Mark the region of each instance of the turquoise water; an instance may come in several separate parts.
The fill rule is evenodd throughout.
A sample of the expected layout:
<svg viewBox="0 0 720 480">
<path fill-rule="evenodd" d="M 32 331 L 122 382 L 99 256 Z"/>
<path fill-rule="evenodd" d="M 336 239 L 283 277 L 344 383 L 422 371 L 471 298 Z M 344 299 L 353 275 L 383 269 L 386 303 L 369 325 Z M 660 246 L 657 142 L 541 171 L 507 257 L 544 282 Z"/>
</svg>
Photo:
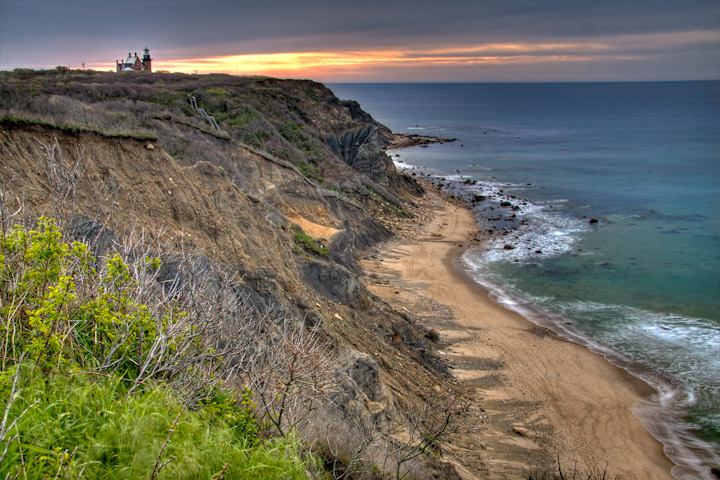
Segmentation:
<svg viewBox="0 0 720 480">
<path fill-rule="evenodd" d="M 720 465 L 720 82 L 666 82 L 658 83 L 498 84 L 337 84 L 329 86 L 341 98 L 357 99 L 363 108 L 394 131 L 457 138 L 455 143 L 398 151 L 397 166 L 432 176 L 466 199 L 481 194 L 488 198 L 474 205 L 478 218 L 491 218 L 497 227 L 486 247 L 465 254 L 466 269 L 501 302 L 591 348 L 655 386 L 659 393 L 636 410 L 646 427 L 665 444 L 667 454 L 680 465 L 672 473 L 678 478 L 709 478 L 709 464 Z"/>
</svg>

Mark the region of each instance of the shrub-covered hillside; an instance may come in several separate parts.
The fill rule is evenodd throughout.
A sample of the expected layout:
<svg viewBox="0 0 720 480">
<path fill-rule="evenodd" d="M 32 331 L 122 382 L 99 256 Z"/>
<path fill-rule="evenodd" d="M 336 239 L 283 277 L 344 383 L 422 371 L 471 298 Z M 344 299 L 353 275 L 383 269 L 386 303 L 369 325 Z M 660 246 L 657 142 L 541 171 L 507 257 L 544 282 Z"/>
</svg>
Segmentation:
<svg viewBox="0 0 720 480">
<path fill-rule="evenodd" d="M 0 227 L 0 311 L 2 322 L 0 405 L 5 406 L 0 432 L 0 474 L 4 478 L 157 478 L 224 478 L 303 478 L 313 462 L 292 436 L 271 440 L 259 437 L 264 421 L 256 416 L 251 391 L 234 388 L 230 373 L 233 369 L 266 369 L 270 366 L 260 360 L 251 336 L 272 326 L 264 320 L 220 290 L 210 295 L 206 284 L 214 274 L 189 257 L 182 259 L 180 273 L 189 280 L 180 282 L 180 276 L 159 282 L 162 260 L 136 250 L 126 259 L 117 253 L 98 263 L 87 244 L 75 241 L 68 243 L 52 219 L 42 218 L 33 230 L 7 221 L 13 216 L 3 207 L 3 223 Z M 227 325 L 234 315 L 238 328 Z"/>
<path fill-rule="evenodd" d="M 398 173 L 384 150 L 393 135 L 351 101 L 342 101 L 317 82 L 207 75 L 109 73 L 57 70 L 0 72 L 0 339 L 2 350 L 0 405 L 7 413 L 0 428 L 1 475 L 16 478 L 162 478 L 294 478 L 306 475 L 333 478 L 457 477 L 452 463 L 436 455 L 452 424 L 471 423 L 470 411 L 436 352 L 438 338 L 405 313 L 396 311 L 366 290 L 357 260 L 391 237 L 398 220 L 412 215 L 422 189 L 411 176 Z"/>
</svg>

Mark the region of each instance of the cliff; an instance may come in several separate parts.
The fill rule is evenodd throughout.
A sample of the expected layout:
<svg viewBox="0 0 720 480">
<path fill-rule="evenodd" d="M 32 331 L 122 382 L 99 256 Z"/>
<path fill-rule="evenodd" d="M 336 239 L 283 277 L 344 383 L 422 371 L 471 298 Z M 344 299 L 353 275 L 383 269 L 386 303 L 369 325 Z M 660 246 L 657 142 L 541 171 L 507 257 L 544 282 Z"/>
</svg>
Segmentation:
<svg viewBox="0 0 720 480">
<path fill-rule="evenodd" d="M 342 425 L 352 436 L 357 428 L 378 430 L 401 440 L 410 423 L 408 412 L 426 402 L 432 392 L 449 390 L 446 367 L 434 353 L 433 334 L 416 325 L 406 314 L 395 311 L 369 293 L 362 284 L 356 258 L 392 236 L 392 218 L 412 215 L 413 199 L 424 191 L 411 177 L 398 173 L 384 150 L 394 138 L 391 132 L 361 109 L 356 102 L 338 100 L 325 86 L 311 81 L 170 74 L 106 74 L 93 71 L 6 72 L 0 90 L 0 184 L 4 198 L 22 205 L 26 216 L 55 216 L 77 238 L 92 242 L 97 255 L 109 254 L 124 235 L 141 231 L 148 246 L 166 240 L 176 250 L 193 249 L 211 263 L 235 274 L 237 288 L 258 313 L 272 312 L 313 330 L 332 347 L 337 387 L 303 427 L 311 435 L 310 425 Z M 426 469 L 434 475 L 454 477 L 453 468 L 431 459 Z M 215 120 L 217 127 L 194 108 L 191 101 Z"/>
</svg>

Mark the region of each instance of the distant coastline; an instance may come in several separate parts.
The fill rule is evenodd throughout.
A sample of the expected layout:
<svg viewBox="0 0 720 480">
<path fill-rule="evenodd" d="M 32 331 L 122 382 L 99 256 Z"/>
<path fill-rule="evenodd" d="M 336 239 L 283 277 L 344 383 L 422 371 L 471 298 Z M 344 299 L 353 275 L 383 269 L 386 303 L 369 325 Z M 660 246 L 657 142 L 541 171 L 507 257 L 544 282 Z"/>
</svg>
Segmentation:
<svg viewBox="0 0 720 480">
<path fill-rule="evenodd" d="M 386 150 L 393 150 L 418 146 L 427 146 L 433 144 L 438 144 L 451 143 L 458 140 L 454 138 L 442 138 L 434 136 L 421 135 L 417 134 L 399 133 L 393 133 L 390 145 L 386 147 Z"/>
</svg>

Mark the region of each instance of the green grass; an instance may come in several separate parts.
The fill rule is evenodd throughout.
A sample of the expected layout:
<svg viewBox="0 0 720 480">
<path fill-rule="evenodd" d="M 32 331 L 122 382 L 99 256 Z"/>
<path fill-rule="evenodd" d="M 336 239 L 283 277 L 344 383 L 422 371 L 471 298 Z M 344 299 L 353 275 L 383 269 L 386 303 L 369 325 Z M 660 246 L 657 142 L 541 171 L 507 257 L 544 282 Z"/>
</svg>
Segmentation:
<svg viewBox="0 0 720 480">
<path fill-rule="evenodd" d="M 187 96 L 182 93 L 161 89 L 156 89 L 151 93 L 140 98 L 144 101 L 166 106 L 178 106 L 178 107 L 187 103 Z"/>
<path fill-rule="evenodd" d="M 207 91 L 205 92 L 212 94 L 221 96 L 225 96 L 228 95 L 228 91 L 224 89 L 220 88 L 209 88 L 204 90 Z"/>
<path fill-rule="evenodd" d="M 395 215 L 400 217 L 411 218 L 412 214 L 401 208 L 395 206 L 389 203 L 382 205 Z"/>
<path fill-rule="evenodd" d="M 128 386 L 116 379 L 79 373 L 61 374 L 42 372 L 37 367 L 24 365 L 19 380 L 20 389 L 10 412 L 10 420 L 29 407 L 13 431 L 20 438 L 11 444 L 5 459 L 0 466 L 0 476 L 14 478 L 19 473 L 21 478 L 53 478 L 59 470 L 62 474 L 59 478 L 124 479 L 149 478 L 156 466 L 176 457 L 163 468 L 158 478 L 173 479 L 213 479 L 229 461 L 224 479 L 305 478 L 306 463 L 301 454 L 301 444 L 292 437 L 270 440 L 258 440 L 255 429 L 248 427 L 248 406 L 233 407 L 226 401 L 216 402 L 195 410 L 184 409 L 180 397 L 168 387 L 158 383 L 124 399 Z M 1 390 L 0 401 L 6 406 L 12 382 L 11 378 Z M 4 372 L 6 380 L 12 371 Z"/>
<path fill-rule="evenodd" d="M 325 186 L 326 189 L 337 193 L 341 195 L 345 195 L 345 192 L 339 188 L 334 186 Z"/>
<path fill-rule="evenodd" d="M 0 124 L 17 125 L 36 125 L 55 129 L 73 134 L 83 132 L 95 133 L 106 138 L 130 138 L 142 141 L 150 140 L 155 141 L 159 139 L 156 134 L 149 132 L 137 132 L 133 133 L 123 132 L 109 132 L 94 128 L 79 125 L 69 124 L 57 124 L 49 121 L 13 116 L 0 117 Z"/>
<path fill-rule="evenodd" d="M 295 242 L 305 247 L 305 249 L 323 257 L 329 257 L 329 251 L 327 247 L 322 246 L 318 245 L 314 239 L 309 235 L 303 232 L 298 228 L 296 228 L 295 238 Z"/>
<path fill-rule="evenodd" d="M 368 188 L 367 191 L 371 199 L 382 206 L 384 210 L 395 215 L 399 217 L 403 217 L 408 218 L 412 217 L 412 214 L 401 208 L 394 205 L 388 201 L 376 191 L 372 189 Z"/>
</svg>

